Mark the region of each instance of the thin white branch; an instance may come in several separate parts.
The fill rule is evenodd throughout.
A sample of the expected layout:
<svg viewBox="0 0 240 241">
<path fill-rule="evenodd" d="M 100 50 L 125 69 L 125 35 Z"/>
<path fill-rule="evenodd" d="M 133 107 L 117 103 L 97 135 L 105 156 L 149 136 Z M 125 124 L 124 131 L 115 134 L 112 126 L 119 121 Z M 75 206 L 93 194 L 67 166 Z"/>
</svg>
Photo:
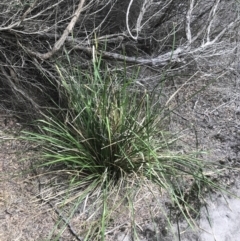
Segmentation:
<svg viewBox="0 0 240 241">
<path fill-rule="evenodd" d="M 13 23 L 8 26 L 4 27 L 1 27 L 0 30 L 1 31 L 9 30 L 19 26 L 22 22 L 22 21 L 24 22 L 35 19 L 36 18 L 39 16 L 40 16 L 45 12 L 55 7 L 60 4 L 60 3 L 64 1 L 65 0 L 60 0 L 62 1 L 55 3 L 57 4 L 50 5 L 50 6 L 46 8 L 34 15 L 27 18 L 22 19 L 22 18 L 18 21 Z"/>
<path fill-rule="evenodd" d="M 30 6 L 27 10 L 23 15 L 24 16 L 22 16 L 20 21 L 22 22 L 26 17 L 33 9 L 37 4 L 37 2 L 40 0 L 34 0 L 36 1 L 31 4 L 33 5 L 30 5 Z"/>
<path fill-rule="evenodd" d="M 194 0 L 190 0 L 189 8 L 186 16 L 186 28 L 185 28 L 187 40 L 188 40 L 188 41 L 190 45 L 192 41 L 191 30 L 191 18 L 194 5 Z"/>
<path fill-rule="evenodd" d="M 139 39 L 138 38 L 138 34 L 137 32 L 137 36 L 133 36 L 130 29 L 129 24 L 129 15 L 131 6 L 133 2 L 133 0 L 131 0 L 128 6 L 126 16 L 126 24 L 129 35 L 135 40 Z"/>
<path fill-rule="evenodd" d="M 213 7 L 209 15 L 210 19 L 211 19 L 208 25 L 207 30 L 207 42 L 210 42 L 210 39 L 211 27 L 215 18 L 216 11 L 218 7 L 219 1 L 220 3 L 220 0 L 216 0 L 216 2 Z"/>
<path fill-rule="evenodd" d="M 146 12 L 148 8 L 152 3 L 152 0 L 144 0 L 143 4 L 138 17 L 136 25 L 137 37 L 140 31 L 141 32 L 142 27 L 141 25 L 143 18 L 143 17 Z"/>
<path fill-rule="evenodd" d="M 217 41 L 219 41 L 223 36 L 226 32 L 227 30 L 232 29 L 238 24 L 240 23 L 240 18 L 237 19 L 233 21 L 224 28 L 212 41 L 207 41 L 209 42 L 204 43 L 199 47 L 195 49 L 192 50 L 191 53 L 198 52 L 198 51 L 202 51 L 206 48 L 212 45 L 217 43 Z"/>
<path fill-rule="evenodd" d="M 222 37 L 226 32 L 228 30 L 235 27 L 235 25 L 239 24 L 240 22 L 240 18 L 236 21 L 234 21 L 232 22 L 223 29 L 210 43 L 212 44 L 217 42 L 218 40 L 222 38 Z"/>
<path fill-rule="evenodd" d="M 165 10 L 174 0 L 168 0 L 164 6 L 159 10 L 156 12 L 143 23 L 142 26 L 143 27 L 155 17 L 160 13 L 164 12 Z M 159 4 L 161 3 L 154 3 L 158 5 Z"/>
</svg>

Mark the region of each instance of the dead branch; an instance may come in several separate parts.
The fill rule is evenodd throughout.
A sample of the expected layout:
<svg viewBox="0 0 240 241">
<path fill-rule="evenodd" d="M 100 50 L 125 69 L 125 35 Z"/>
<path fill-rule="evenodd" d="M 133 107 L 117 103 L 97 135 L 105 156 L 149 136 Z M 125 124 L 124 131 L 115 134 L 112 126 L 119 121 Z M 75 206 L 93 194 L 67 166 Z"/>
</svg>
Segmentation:
<svg viewBox="0 0 240 241">
<path fill-rule="evenodd" d="M 23 99 L 27 99 L 34 107 L 34 108 L 40 112 L 40 108 L 36 102 L 25 92 L 27 91 L 25 91 L 19 87 L 19 80 L 17 78 L 16 74 L 13 69 L 9 68 L 10 75 L 9 76 L 3 67 L 4 66 L 0 66 L 1 71 L 8 82 L 9 85 L 11 89 L 19 94 Z"/>
<path fill-rule="evenodd" d="M 32 54 L 41 59 L 45 59 L 44 60 L 48 59 L 54 55 L 64 44 L 64 43 L 70 32 L 72 32 L 73 29 L 78 19 L 83 8 L 83 7 L 85 0 L 81 0 L 79 3 L 78 7 L 73 17 L 67 27 L 64 31 L 61 37 L 54 45 L 53 49 L 50 51 L 46 53 L 42 54 L 37 52 L 29 51 Z"/>
<path fill-rule="evenodd" d="M 17 0 L 2 0 L 0 4 L 0 63 L 2 63 L 0 85 L 4 86 L 0 93 L 3 97 L 7 92 L 3 88 L 10 88 L 13 95 L 22 100 L 24 92 L 26 92 L 25 100 L 37 108 L 31 101 L 31 92 L 32 88 L 45 94 L 51 87 L 45 88 L 44 75 L 51 79 L 56 77 L 53 64 L 55 57 L 60 61 L 65 58 L 60 50 L 64 48 L 68 52 L 69 56 L 78 66 L 92 64 L 93 46 L 97 55 L 101 56 L 113 66 L 117 61 L 144 66 L 149 70 L 159 73 L 165 71 L 168 76 L 181 72 L 194 74 L 198 70 L 198 75 L 203 74 L 211 76 L 226 68 L 226 60 L 233 61 L 236 56 L 235 50 L 239 44 L 238 32 L 240 25 L 240 19 L 237 9 L 240 5 L 234 0 L 225 1 L 217 0 L 202 1 L 198 0 L 181 1 L 177 0 L 163 0 L 159 1 L 151 0 L 91 0 L 87 1 L 83 0 L 31 0 L 27 4 Z M 14 78 L 10 73 L 12 68 L 16 74 L 18 81 L 11 84 L 10 79 Z M 147 83 L 153 78 L 148 77 Z M 43 96 L 52 95 L 48 92 Z"/>
</svg>

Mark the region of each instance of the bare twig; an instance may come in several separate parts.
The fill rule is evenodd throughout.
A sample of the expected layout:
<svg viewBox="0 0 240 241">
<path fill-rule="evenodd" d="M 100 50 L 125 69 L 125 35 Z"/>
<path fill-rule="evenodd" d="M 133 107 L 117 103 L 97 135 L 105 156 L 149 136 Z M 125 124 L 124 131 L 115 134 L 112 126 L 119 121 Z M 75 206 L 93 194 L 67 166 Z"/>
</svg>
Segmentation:
<svg viewBox="0 0 240 241">
<path fill-rule="evenodd" d="M 130 2 L 127 9 L 126 18 L 126 24 L 129 35 L 135 40 L 137 40 L 138 36 L 133 36 L 130 29 L 129 24 L 129 15 L 132 4 L 134 0 L 130 0 Z"/>
<path fill-rule="evenodd" d="M 194 5 L 194 0 L 190 0 L 189 8 L 186 16 L 186 36 L 189 43 L 191 44 L 192 40 L 191 31 L 191 18 Z"/>
<path fill-rule="evenodd" d="M 10 75 L 8 75 L 3 66 L 0 66 L 1 71 L 4 75 L 10 86 L 10 88 L 18 93 L 22 96 L 22 98 L 26 99 L 33 105 L 35 109 L 40 111 L 40 109 L 37 103 L 24 91 L 19 87 L 18 80 L 16 74 L 13 69 L 9 68 Z"/>
<path fill-rule="evenodd" d="M 61 37 L 54 45 L 54 46 L 51 51 L 47 52 L 48 53 L 42 54 L 37 52 L 29 51 L 32 54 L 41 59 L 45 59 L 44 60 L 48 59 L 56 53 L 63 45 L 70 32 L 72 31 L 78 19 L 83 8 L 83 7 L 85 0 L 81 0 L 75 13 L 73 17 L 67 27 L 64 31 Z"/>
</svg>

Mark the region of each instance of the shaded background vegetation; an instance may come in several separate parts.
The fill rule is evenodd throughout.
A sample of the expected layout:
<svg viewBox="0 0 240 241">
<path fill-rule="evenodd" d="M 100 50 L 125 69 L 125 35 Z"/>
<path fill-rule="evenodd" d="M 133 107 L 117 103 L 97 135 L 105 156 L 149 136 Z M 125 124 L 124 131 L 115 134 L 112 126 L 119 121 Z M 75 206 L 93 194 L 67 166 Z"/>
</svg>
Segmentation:
<svg viewBox="0 0 240 241">
<path fill-rule="evenodd" d="M 174 83 L 178 78 L 182 81 L 195 74 L 199 80 L 211 80 L 221 75 L 236 72 L 235 63 L 238 45 L 239 13 L 239 3 L 234 0 L 229 1 L 223 0 L 187 0 L 183 1 L 173 0 L 106 0 L 102 1 L 94 0 L 51 0 L 2 0 L 0 4 L 0 88 L 1 108 L 13 111 L 19 116 L 33 116 L 42 111 L 48 106 L 52 106 L 52 100 L 59 102 L 59 95 L 57 86 L 54 81 L 56 77 L 55 62 L 64 62 L 66 52 L 75 64 L 84 68 L 92 64 L 93 46 L 95 46 L 95 54 L 102 56 L 112 69 L 124 67 L 123 61 L 128 66 L 131 73 L 131 65 L 141 65 L 141 73 L 137 82 L 138 86 L 152 87 L 160 80 L 162 75 L 169 79 L 169 83 Z"/>
</svg>

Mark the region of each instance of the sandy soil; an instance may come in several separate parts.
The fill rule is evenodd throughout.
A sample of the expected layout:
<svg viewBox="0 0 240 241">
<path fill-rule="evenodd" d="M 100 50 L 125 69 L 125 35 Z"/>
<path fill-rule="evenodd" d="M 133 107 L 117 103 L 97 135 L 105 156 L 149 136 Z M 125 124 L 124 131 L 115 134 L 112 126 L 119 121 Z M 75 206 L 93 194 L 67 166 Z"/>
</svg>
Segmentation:
<svg viewBox="0 0 240 241">
<path fill-rule="evenodd" d="M 45 203 L 38 197 L 39 191 L 38 187 L 39 183 L 33 172 L 31 172 L 31 163 L 36 157 L 37 150 L 33 146 L 26 142 L 17 140 L 16 136 L 21 127 L 21 126 L 14 117 L 9 116 L 2 112 L 0 116 L 0 143 L 1 147 L 0 158 L 0 241 L 12 241 L 19 240 L 24 241 L 49 240 L 49 231 L 54 230 L 55 224 L 59 219 L 58 215 L 48 203 Z M 61 240 L 74 240 L 67 230 Z M 54 232 L 57 234 L 59 230 L 55 230 Z M 53 234 L 52 237 L 57 236 Z"/>
<path fill-rule="evenodd" d="M 199 151 L 207 151 L 207 154 L 201 156 L 208 161 L 221 164 L 218 173 L 213 177 L 225 186 L 226 190 L 240 197 L 240 174 L 239 170 L 240 164 L 240 77 L 231 75 L 221 78 L 216 81 L 204 91 L 193 97 L 191 101 L 180 107 L 172 118 L 171 125 L 172 130 L 186 130 L 181 147 L 187 150 L 195 145 Z M 182 229 L 181 240 L 216 241 L 235 241 L 240 240 L 239 224 L 238 220 L 240 209 L 240 199 L 232 195 L 217 193 L 211 193 L 211 195 L 206 197 L 207 203 L 207 210 L 202 207 L 199 223 L 200 230 L 193 232 L 185 229 L 182 223 Z M 180 102 L 194 90 L 200 88 L 201 84 L 195 81 L 188 85 L 178 97 Z"/>
</svg>

